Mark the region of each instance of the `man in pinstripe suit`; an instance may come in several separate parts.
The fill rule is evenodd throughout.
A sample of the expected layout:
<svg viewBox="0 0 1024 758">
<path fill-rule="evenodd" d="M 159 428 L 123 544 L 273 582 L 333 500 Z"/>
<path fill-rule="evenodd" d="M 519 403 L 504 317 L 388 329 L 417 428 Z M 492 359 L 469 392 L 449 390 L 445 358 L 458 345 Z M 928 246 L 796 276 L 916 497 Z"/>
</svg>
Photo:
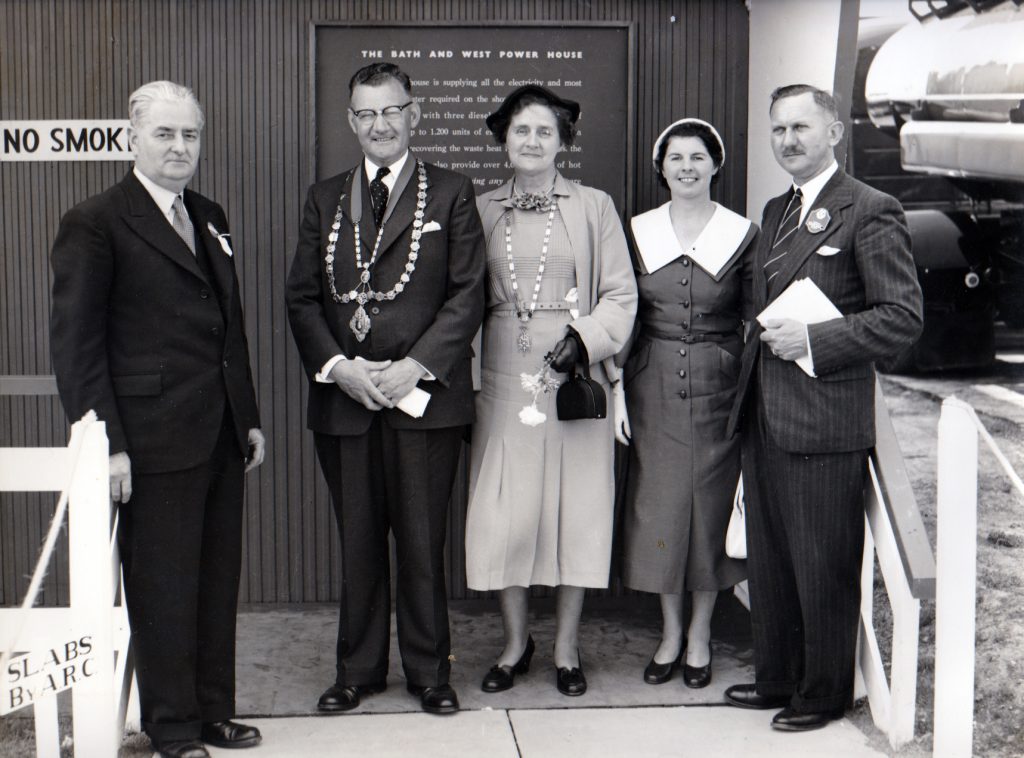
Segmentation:
<svg viewBox="0 0 1024 758">
<path fill-rule="evenodd" d="M 810 278 L 842 313 L 842 317 L 809 326 L 792 319 L 769 320 L 764 327 L 754 323 L 746 344 L 737 400 L 730 421 L 731 432 L 742 426 L 748 528 L 748 561 L 755 656 L 755 683 L 732 686 L 724 693 L 731 704 L 747 708 L 780 708 L 771 725 L 786 732 L 816 729 L 841 716 L 852 698 L 860 597 L 859 574 L 864 538 L 863 494 L 868 452 L 874 443 L 874 361 L 910 345 L 922 329 L 921 294 L 910 249 L 910 235 L 898 201 L 848 176 L 836 165 L 834 150 L 844 133 L 832 95 L 805 84 L 777 88 L 770 99 L 771 141 L 776 160 L 793 178 L 793 186 L 765 206 L 755 257 L 754 312 L 760 312 L 797 279 Z M 809 356 L 815 377 L 807 374 L 795 361 Z"/>
</svg>

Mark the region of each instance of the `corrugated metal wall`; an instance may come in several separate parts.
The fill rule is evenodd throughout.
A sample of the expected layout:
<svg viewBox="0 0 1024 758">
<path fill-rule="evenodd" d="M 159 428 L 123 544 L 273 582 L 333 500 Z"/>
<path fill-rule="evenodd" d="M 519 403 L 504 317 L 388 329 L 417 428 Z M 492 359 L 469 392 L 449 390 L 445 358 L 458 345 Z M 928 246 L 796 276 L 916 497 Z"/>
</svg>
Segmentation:
<svg viewBox="0 0 1024 758">
<path fill-rule="evenodd" d="M 124 118 L 128 93 L 145 80 L 172 79 L 195 89 L 208 117 L 200 169 L 191 187 L 218 200 L 227 211 L 235 244 L 258 394 L 270 451 L 267 461 L 248 481 L 242 602 L 327 602 L 338 595 L 336 532 L 310 437 L 304 428 L 305 382 L 287 324 L 283 288 L 306 187 L 310 183 L 309 48 L 311 21 L 541 21 L 562 22 L 623 20 L 637 23 L 635 208 L 621 209 L 626 216 L 665 201 L 649 167 L 650 142 L 669 121 L 687 115 L 709 119 L 723 132 L 729 158 L 715 198 L 742 213 L 745 183 L 748 17 L 742 0 L 679 0 L 672 2 L 613 0 L 512 0 L 505 2 L 458 0 L 294 0 L 0 0 L 0 119 Z M 121 179 L 129 163 L 4 163 L 0 165 L 0 276 L 3 288 L 0 331 L 0 375 L 49 374 L 49 248 L 63 211 Z M 19 600 L 55 501 L 52 496 L 1 496 L 0 505 L 0 605 Z M 65 444 L 66 426 L 57 400 L 51 397 L 0 397 L 0 446 Z M 458 493 L 451 515 L 451 595 L 466 596 L 461 552 L 464 493 Z M 58 562 L 46 584 L 46 603 L 66 602 L 66 569 Z"/>
</svg>

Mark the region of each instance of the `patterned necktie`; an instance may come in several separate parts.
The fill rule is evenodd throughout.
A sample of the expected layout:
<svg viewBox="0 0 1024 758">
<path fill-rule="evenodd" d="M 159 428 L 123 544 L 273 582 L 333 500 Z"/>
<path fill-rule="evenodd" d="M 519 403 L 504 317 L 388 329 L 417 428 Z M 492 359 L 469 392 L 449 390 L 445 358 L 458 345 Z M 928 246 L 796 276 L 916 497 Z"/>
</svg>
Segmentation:
<svg viewBox="0 0 1024 758">
<path fill-rule="evenodd" d="M 194 257 L 196 254 L 194 228 L 184 207 L 181 195 L 176 195 L 172 207 L 172 226 L 188 247 Z"/>
<path fill-rule="evenodd" d="M 766 277 L 766 281 L 770 281 L 781 269 L 782 261 L 787 254 L 792 236 L 798 230 L 802 204 L 802 194 L 799 188 L 796 188 L 788 204 L 777 231 L 769 260 L 763 266 Z"/>
<path fill-rule="evenodd" d="M 389 190 L 382 180 L 386 176 L 390 173 L 389 168 L 383 167 L 378 169 L 375 179 L 370 182 L 369 188 L 374 210 L 374 217 L 376 226 L 380 228 L 384 216 L 388 201 L 389 195 Z"/>
</svg>

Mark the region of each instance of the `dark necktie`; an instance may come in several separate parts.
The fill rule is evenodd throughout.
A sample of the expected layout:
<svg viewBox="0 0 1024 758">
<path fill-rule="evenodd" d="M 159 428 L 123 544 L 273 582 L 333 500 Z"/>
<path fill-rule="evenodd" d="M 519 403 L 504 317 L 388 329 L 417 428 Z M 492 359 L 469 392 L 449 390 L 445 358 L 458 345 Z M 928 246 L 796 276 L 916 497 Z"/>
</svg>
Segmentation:
<svg viewBox="0 0 1024 758">
<path fill-rule="evenodd" d="M 380 228 L 384 216 L 388 201 L 389 193 L 387 186 L 383 183 L 382 179 L 390 173 L 389 167 L 382 167 L 378 169 L 376 176 L 370 183 L 369 188 L 374 210 L 375 225 Z"/>
<path fill-rule="evenodd" d="M 792 238 L 798 228 L 802 206 L 802 195 L 800 189 L 796 188 L 788 204 L 778 227 L 772 248 L 770 257 L 763 267 L 767 281 L 771 281 L 781 268 L 783 259 L 787 255 Z"/>
</svg>

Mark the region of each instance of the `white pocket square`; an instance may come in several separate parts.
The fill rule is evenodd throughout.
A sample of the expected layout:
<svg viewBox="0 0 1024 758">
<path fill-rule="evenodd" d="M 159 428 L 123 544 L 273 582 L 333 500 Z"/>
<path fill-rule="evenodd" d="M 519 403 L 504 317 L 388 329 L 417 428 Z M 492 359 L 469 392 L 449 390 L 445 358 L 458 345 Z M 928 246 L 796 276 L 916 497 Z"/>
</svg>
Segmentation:
<svg viewBox="0 0 1024 758">
<path fill-rule="evenodd" d="M 832 256 L 840 252 L 840 248 L 833 247 L 825 245 L 821 245 L 815 252 L 819 255 L 827 257 Z"/>
<path fill-rule="evenodd" d="M 437 221 L 431 220 L 424 224 L 421 231 L 422 233 L 426 233 L 441 230 L 441 226 Z"/>
<path fill-rule="evenodd" d="M 225 254 L 231 257 L 233 253 L 229 243 L 230 234 L 226 233 L 220 233 L 212 223 L 213 222 L 208 222 L 208 229 L 213 236 L 218 240 Z"/>
</svg>

